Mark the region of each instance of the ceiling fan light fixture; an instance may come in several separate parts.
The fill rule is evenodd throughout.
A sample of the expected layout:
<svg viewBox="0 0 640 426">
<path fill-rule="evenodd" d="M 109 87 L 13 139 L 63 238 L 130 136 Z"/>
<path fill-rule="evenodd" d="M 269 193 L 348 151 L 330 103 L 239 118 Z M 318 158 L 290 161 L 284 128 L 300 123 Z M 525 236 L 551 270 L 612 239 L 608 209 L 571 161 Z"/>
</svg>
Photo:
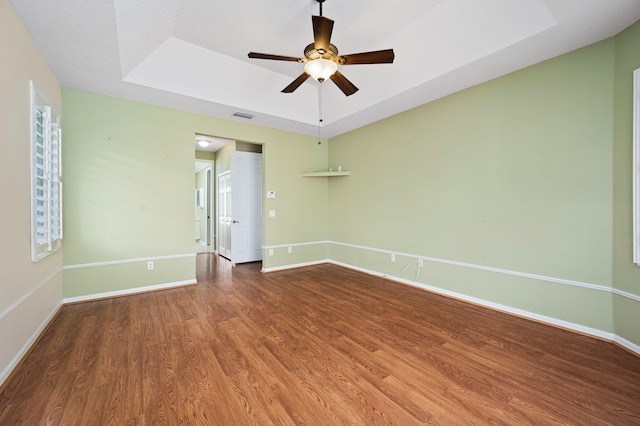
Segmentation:
<svg viewBox="0 0 640 426">
<path fill-rule="evenodd" d="M 392 49 L 364 52 L 339 56 L 337 47 L 331 43 L 331 38 L 334 21 L 323 16 L 322 11 L 322 3 L 326 0 L 316 0 L 320 7 L 320 16 L 312 15 L 312 22 L 314 38 L 313 43 L 308 44 L 304 50 L 304 58 L 253 52 L 249 52 L 248 57 L 254 59 L 262 59 L 305 63 L 303 73 L 281 91 L 283 93 L 292 93 L 310 77 L 320 82 L 330 78 L 335 84 L 347 97 L 357 92 L 358 88 L 345 77 L 338 69 L 338 65 L 370 64 L 393 63 L 395 55 Z"/>
<path fill-rule="evenodd" d="M 318 58 L 307 62 L 304 67 L 304 71 L 316 80 L 321 82 L 325 80 L 330 77 L 336 72 L 338 67 L 335 62 L 327 59 L 322 58 Z"/>
</svg>

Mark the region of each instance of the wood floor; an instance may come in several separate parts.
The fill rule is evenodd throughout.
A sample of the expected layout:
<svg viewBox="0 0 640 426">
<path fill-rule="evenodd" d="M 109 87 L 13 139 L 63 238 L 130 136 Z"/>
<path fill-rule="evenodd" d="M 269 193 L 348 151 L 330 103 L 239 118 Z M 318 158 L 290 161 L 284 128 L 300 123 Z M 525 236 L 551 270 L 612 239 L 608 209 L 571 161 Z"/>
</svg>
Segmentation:
<svg viewBox="0 0 640 426">
<path fill-rule="evenodd" d="M 204 425 L 289 424 L 312 425 L 354 424 L 517 425 L 640 425 L 640 358 L 609 343 L 528 321 L 331 265 L 261 275 L 258 263 L 234 267 L 210 254 L 199 254 L 197 286 L 74 305 L 65 306 L 0 394 L 0 425 Z"/>
</svg>

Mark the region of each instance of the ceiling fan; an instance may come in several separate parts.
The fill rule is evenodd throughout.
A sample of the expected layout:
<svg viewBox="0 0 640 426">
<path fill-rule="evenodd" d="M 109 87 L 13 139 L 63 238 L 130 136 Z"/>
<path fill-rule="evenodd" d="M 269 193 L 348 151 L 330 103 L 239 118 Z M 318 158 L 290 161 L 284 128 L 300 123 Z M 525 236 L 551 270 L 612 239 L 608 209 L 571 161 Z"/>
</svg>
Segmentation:
<svg viewBox="0 0 640 426">
<path fill-rule="evenodd" d="M 347 97 L 360 90 L 344 76 L 338 69 L 338 65 L 393 63 L 395 55 L 392 49 L 352 54 L 339 56 L 337 47 L 330 42 L 334 21 L 322 16 L 322 3 L 326 0 L 316 0 L 319 4 L 320 16 L 312 16 L 312 21 L 314 37 L 314 42 L 306 46 L 304 50 L 305 58 L 300 58 L 285 56 L 252 52 L 248 54 L 248 58 L 287 61 L 293 61 L 305 64 L 303 73 L 290 84 L 281 91 L 284 93 L 291 93 L 310 77 L 312 77 L 321 83 L 329 77 Z"/>
</svg>

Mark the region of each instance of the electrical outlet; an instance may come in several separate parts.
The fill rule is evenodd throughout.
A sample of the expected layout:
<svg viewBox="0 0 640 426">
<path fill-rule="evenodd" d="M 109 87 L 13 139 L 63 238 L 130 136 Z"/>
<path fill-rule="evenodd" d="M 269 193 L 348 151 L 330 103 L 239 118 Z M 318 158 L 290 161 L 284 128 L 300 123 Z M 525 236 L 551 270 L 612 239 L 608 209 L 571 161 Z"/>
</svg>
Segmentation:
<svg viewBox="0 0 640 426">
<path fill-rule="evenodd" d="M 274 210 L 269 210 L 269 217 L 275 217 L 276 215 L 276 211 Z"/>
<path fill-rule="evenodd" d="M 422 268 L 423 266 L 423 259 L 418 259 L 418 267 Z"/>
<path fill-rule="evenodd" d="M 395 254 L 391 254 L 391 261 L 394 262 L 396 261 L 396 257 Z"/>
<path fill-rule="evenodd" d="M 272 248 L 271 247 L 268 251 L 268 255 L 271 256 L 275 255 L 274 254 L 274 249 Z"/>
<path fill-rule="evenodd" d="M 292 253 L 292 248 L 290 245 L 288 248 L 288 253 Z"/>
<path fill-rule="evenodd" d="M 153 270 L 154 268 L 154 262 L 152 261 L 148 261 L 147 264 L 147 269 L 149 270 Z"/>
</svg>

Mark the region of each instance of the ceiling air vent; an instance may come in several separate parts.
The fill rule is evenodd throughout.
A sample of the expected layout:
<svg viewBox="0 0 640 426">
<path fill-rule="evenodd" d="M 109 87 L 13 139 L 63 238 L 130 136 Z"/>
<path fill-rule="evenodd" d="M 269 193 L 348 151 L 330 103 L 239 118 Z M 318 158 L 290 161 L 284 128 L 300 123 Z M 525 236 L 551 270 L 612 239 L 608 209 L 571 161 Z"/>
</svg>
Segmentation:
<svg viewBox="0 0 640 426">
<path fill-rule="evenodd" d="M 232 116 L 237 117 L 250 120 L 254 118 L 254 115 L 239 112 L 235 112 Z"/>
</svg>

